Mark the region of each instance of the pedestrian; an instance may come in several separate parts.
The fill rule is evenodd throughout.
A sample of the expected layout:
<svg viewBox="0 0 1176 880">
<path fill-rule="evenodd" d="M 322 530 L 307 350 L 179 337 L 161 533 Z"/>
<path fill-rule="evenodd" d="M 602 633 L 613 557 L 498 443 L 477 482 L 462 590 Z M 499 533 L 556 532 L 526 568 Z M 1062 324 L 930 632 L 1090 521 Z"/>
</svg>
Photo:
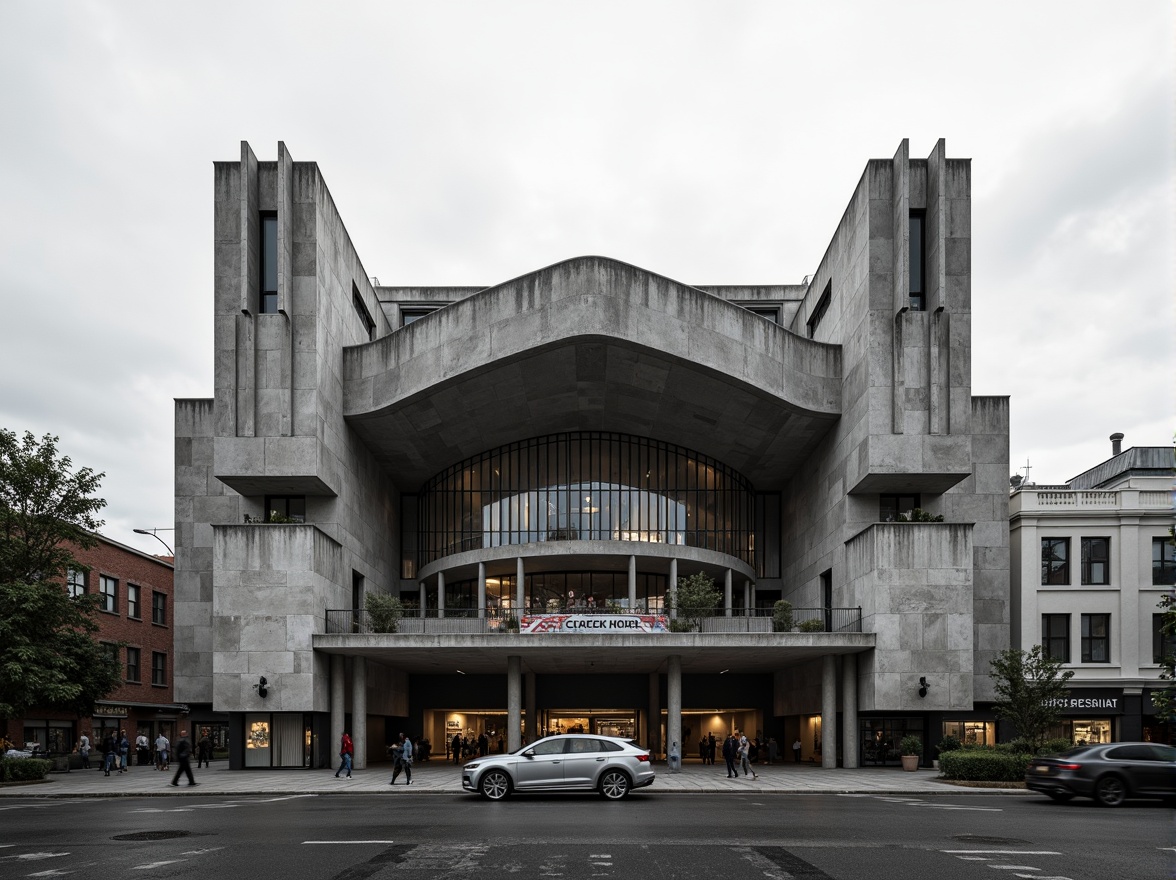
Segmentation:
<svg viewBox="0 0 1176 880">
<path fill-rule="evenodd" d="M 714 766 L 716 755 L 716 738 L 712 732 L 708 732 L 707 741 L 707 763 Z"/>
<path fill-rule="evenodd" d="M 107 731 L 103 736 L 101 743 L 101 749 L 103 756 L 103 763 L 104 775 L 108 777 L 113 766 L 114 768 L 117 752 L 117 745 L 115 736 L 112 731 Z"/>
<path fill-rule="evenodd" d="M 699 742 L 699 756 L 701 761 L 705 766 L 707 757 L 707 744 L 706 739 L 704 736 Z"/>
<path fill-rule="evenodd" d="M 489 752 L 489 739 L 483 731 L 478 738 L 478 751 L 480 757 L 485 757 Z"/>
<path fill-rule="evenodd" d="M 462 739 L 459 733 L 455 733 L 451 742 L 453 758 L 455 764 L 461 763 L 462 753 Z"/>
<path fill-rule="evenodd" d="M 738 749 L 739 762 L 745 778 L 749 773 L 755 778 L 759 777 L 751 767 L 749 758 L 750 748 L 750 743 L 744 732 L 740 734 Z"/>
<path fill-rule="evenodd" d="M 732 734 L 728 734 L 724 742 L 722 749 L 722 754 L 725 761 L 727 772 L 727 778 L 737 777 L 735 762 L 737 752 L 738 744 L 735 738 Z"/>
<path fill-rule="evenodd" d="M 348 733 L 344 731 L 341 737 L 340 750 L 339 755 L 341 759 L 340 765 L 335 775 L 336 778 L 345 773 L 346 778 L 352 778 L 353 746 L 352 740 Z"/>
<path fill-rule="evenodd" d="M 119 734 L 118 743 L 118 752 L 120 765 L 119 770 L 120 773 L 126 772 L 129 768 L 129 762 L 130 742 L 127 736 L 126 730 L 122 729 Z"/>
<path fill-rule="evenodd" d="M 156 759 L 156 769 L 162 771 L 168 769 L 170 745 L 170 740 L 161 732 L 155 741 Z"/>
<path fill-rule="evenodd" d="M 148 765 L 150 758 L 150 748 L 149 741 L 144 731 L 141 728 L 136 738 L 137 763 L 141 766 Z"/>
<path fill-rule="evenodd" d="M 171 786 L 178 786 L 178 781 L 182 773 L 187 776 L 189 786 L 197 785 L 190 766 L 191 746 L 186 729 L 182 729 L 175 747 L 175 753 L 178 763 L 178 767 L 171 782 Z"/>
<path fill-rule="evenodd" d="M 81 735 L 78 744 L 78 752 L 81 758 L 81 765 L 82 769 L 91 769 L 91 765 L 89 760 L 89 756 L 91 749 L 91 742 L 87 731 Z"/>
<path fill-rule="evenodd" d="M 202 735 L 197 744 L 197 759 L 198 757 L 197 769 L 201 768 L 202 762 L 206 768 L 210 767 L 210 763 L 212 751 L 212 743 L 209 734 L 209 730 L 206 728 L 202 730 Z"/>
<path fill-rule="evenodd" d="M 394 762 L 393 776 L 390 785 L 394 785 L 401 771 L 406 775 L 406 785 L 410 785 L 412 781 L 411 767 L 413 755 L 413 743 L 402 731 L 399 735 L 398 744 L 392 747 Z"/>
<path fill-rule="evenodd" d="M 801 759 L 802 744 L 799 738 L 797 738 L 792 745 L 792 750 L 794 757 L 794 763 L 799 763 Z"/>
<path fill-rule="evenodd" d="M 778 759 L 778 744 L 774 737 L 769 737 L 768 744 L 768 764 L 774 764 Z"/>
</svg>

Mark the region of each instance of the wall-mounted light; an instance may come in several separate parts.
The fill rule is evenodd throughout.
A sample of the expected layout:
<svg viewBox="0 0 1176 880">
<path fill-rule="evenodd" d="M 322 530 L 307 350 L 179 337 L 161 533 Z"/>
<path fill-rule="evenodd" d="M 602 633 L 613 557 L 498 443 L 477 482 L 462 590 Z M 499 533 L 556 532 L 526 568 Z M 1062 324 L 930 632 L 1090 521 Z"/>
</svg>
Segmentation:
<svg viewBox="0 0 1176 880">
<path fill-rule="evenodd" d="M 920 677 L 919 682 L 920 688 L 919 686 L 918 694 L 920 698 L 925 698 L 928 692 L 929 684 L 926 677 Z"/>
<path fill-rule="evenodd" d="M 259 697 L 266 698 L 268 691 L 267 687 L 268 683 L 265 676 L 261 676 L 258 683 L 252 687 L 258 692 Z"/>
</svg>

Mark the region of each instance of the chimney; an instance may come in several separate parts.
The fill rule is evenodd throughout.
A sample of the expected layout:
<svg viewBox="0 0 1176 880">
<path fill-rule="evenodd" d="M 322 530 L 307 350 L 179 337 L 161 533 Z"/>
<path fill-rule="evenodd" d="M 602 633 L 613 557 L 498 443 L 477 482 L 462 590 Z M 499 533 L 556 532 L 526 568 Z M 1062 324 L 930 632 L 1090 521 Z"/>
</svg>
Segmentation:
<svg viewBox="0 0 1176 880">
<path fill-rule="evenodd" d="M 1119 455 L 1122 451 L 1121 442 L 1124 438 L 1124 434 L 1117 432 L 1109 436 L 1112 444 L 1112 455 L 1115 456 Z"/>
</svg>

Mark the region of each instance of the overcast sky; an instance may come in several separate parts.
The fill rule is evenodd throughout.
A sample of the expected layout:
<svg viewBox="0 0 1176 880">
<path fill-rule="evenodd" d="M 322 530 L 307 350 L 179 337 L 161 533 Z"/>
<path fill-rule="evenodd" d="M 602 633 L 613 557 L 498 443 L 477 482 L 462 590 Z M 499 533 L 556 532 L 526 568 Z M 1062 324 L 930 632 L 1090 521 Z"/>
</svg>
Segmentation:
<svg viewBox="0 0 1176 880">
<path fill-rule="evenodd" d="M 104 471 L 105 535 L 153 553 L 162 548 L 130 530 L 173 525 L 173 398 L 212 395 L 212 161 L 237 159 L 244 139 L 261 160 L 274 160 L 281 139 L 297 161 L 318 161 L 369 275 L 391 285 L 489 285 L 578 254 L 610 255 L 689 284 L 796 283 L 815 270 L 868 159 L 891 157 L 905 136 L 917 158 L 945 137 L 949 157 L 973 159 L 973 393 L 1012 396 L 1011 470 L 1029 461 L 1034 482 L 1062 482 L 1110 456 L 1109 433 L 1123 431 L 1128 445 L 1167 445 L 1175 427 L 1173 20 L 1168 0 L 1040 2 L 590 2 L 74 2 L 3 0 L 0 20 L 0 427 L 59 435 L 73 462 Z"/>
</svg>

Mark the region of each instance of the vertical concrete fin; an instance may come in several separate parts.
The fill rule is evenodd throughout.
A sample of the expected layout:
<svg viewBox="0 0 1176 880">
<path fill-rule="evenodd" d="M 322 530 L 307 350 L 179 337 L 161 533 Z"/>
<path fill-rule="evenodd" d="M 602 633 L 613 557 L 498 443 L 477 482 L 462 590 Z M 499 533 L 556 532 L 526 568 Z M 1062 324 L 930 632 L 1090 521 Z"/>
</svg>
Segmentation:
<svg viewBox="0 0 1176 880">
<path fill-rule="evenodd" d="M 259 219 L 260 204 L 258 162 L 247 141 L 242 141 L 240 167 L 240 315 L 237 319 L 236 348 L 236 366 L 234 388 L 236 398 L 234 436 L 251 437 L 255 435 L 256 330 L 254 323 L 259 301 L 260 230 Z"/>
<path fill-rule="evenodd" d="M 293 201 L 293 160 L 283 141 L 278 142 L 277 190 L 278 210 L 277 216 L 278 310 L 285 318 L 281 340 L 280 363 L 281 375 L 279 429 L 282 436 L 290 436 L 293 432 L 293 329 L 292 316 L 293 242 L 294 224 Z"/>
<path fill-rule="evenodd" d="M 946 307 L 946 252 L 945 243 L 947 227 L 946 216 L 946 200 L 947 196 L 945 139 L 940 139 L 927 160 L 926 208 L 924 233 L 925 241 L 925 279 L 927 310 L 933 312 Z"/>
<path fill-rule="evenodd" d="M 909 306 L 909 210 L 910 198 L 909 141 L 904 137 L 892 161 L 892 306 L 894 317 L 894 330 L 892 368 L 892 431 L 896 434 L 904 433 L 905 415 L 905 372 L 903 318 Z"/>
</svg>

